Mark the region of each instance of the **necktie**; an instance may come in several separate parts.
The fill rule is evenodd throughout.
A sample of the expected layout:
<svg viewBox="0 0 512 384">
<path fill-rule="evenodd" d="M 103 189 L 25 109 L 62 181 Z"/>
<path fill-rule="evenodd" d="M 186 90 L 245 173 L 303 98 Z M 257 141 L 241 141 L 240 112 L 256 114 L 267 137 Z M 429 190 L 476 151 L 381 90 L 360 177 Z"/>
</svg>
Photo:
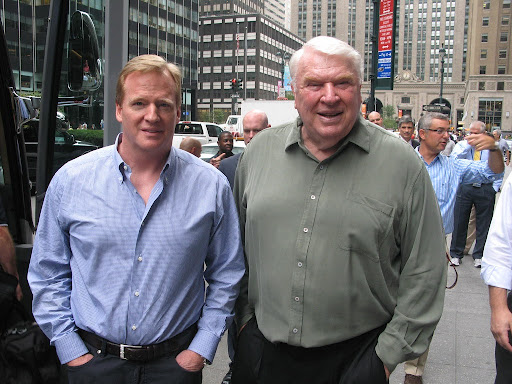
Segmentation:
<svg viewBox="0 0 512 384">
<path fill-rule="evenodd" d="M 481 156 L 481 151 L 479 151 L 475 150 L 474 153 L 473 160 L 478 161 L 480 160 Z"/>
</svg>

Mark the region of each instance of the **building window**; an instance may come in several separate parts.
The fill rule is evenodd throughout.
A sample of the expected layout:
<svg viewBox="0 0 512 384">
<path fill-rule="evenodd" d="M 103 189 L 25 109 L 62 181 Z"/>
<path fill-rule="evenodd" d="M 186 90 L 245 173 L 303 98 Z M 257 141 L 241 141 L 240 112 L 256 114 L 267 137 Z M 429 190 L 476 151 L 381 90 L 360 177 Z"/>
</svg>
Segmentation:
<svg viewBox="0 0 512 384">
<path fill-rule="evenodd" d="M 507 9 L 511 8 L 511 0 L 503 0 L 503 6 L 504 10 L 506 8 L 509 8 Z"/>
<path fill-rule="evenodd" d="M 464 104 L 464 97 L 461 97 L 460 100 L 459 104 L 460 102 L 460 104 Z"/>
<path fill-rule="evenodd" d="M 486 129 L 490 131 L 493 127 L 497 127 L 501 126 L 501 122 L 502 110 L 503 99 L 499 98 L 480 98 L 479 101 L 478 120 L 483 121 L 486 125 Z"/>
<path fill-rule="evenodd" d="M 501 82 L 497 82 L 497 90 L 500 91 L 500 90 L 503 91 L 504 89 L 504 83 L 502 80 Z"/>
<path fill-rule="evenodd" d="M 479 82 L 478 85 L 478 89 L 482 91 L 485 91 L 485 82 Z"/>
<path fill-rule="evenodd" d="M 482 49 L 481 51 L 480 58 L 482 59 L 486 59 L 487 57 L 487 49 Z"/>
<path fill-rule="evenodd" d="M 506 67 L 504 66 L 498 66 L 498 74 L 505 74 L 506 72 Z"/>
<path fill-rule="evenodd" d="M 480 68 L 479 73 L 482 74 L 486 74 L 486 66 L 480 66 Z"/>
<path fill-rule="evenodd" d="M 499 50 L 499 58 L 502 59 L 506 59 L 507 57 L 507 50 Z"/>
<path fill-rule="evenodd" d="M 487 0 L 485 0 L 483 3 L 483 9 L 490 9 L 490 4 L 491 2 Z"/>
<path fill-rule="evenodd" d="M 406 96 L 405 96 L 401 98 L 401 103 L 406 104 L 410 104 L 411 100 L 410 97 Z"/>
<path fill-rule="evenodd" d="M 484 43 L 488 42 L 488 34 L 486 33 L 484 34 L 482 34 L 481 37 L 481 42 Z"/>
<path fill-rule="evenodd" d="M 508 32 L 501 32 L 500 38 L 500 42 L 507 42 L 508 40 Z"/>
<path fill-rule="evenodd" d="M 509 25 L 510 19 L 510 15 L 503 15 L 502 17 L 501 24 L 504 26 Z"/>
<path fill-rule="evenodd" d="M 486 16 L 482 18 L 482 26 L 485 26 L 483 27 L 489 26 L 489 17 Z"/>
</svg>

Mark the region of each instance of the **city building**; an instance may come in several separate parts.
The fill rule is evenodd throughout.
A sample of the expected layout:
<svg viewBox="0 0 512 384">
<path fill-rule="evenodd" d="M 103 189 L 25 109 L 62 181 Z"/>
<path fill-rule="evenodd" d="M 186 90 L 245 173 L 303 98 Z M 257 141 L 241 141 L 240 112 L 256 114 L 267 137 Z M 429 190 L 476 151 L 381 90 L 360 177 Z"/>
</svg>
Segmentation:
<svg viewBox="0 0 512 384">
<path fill-rule="evenodd" d="M 137 55 L 150 53 L 159 55 L 171 62 L 177 63 L 183 71 L 183 96 L 182 113 L 184 118 L 195 118 L 197 90 L 199 4 L 197 0 L 122 0 L 129 4 L 128 36 L 125 37 L 128 45 L 128 60 Z M 38 95 L 41 91 L 46 35 L 50 5 L 50 0 L 4 0 L 0 5 L 0 18 L 4 27 L 9 53 L 9 58 L 15 78 L 16 89 L 22 93 Z M 92 0 L 86 1 L 70 0 L 70 13 L 79 10 L 89 13 L 95 25 L 102 56 L 105 49 L 105 25 L 104 0 Z M 97 127 L 103 116 L 103 85 L 95 94 L 96 101 L 92 108 L 64 107 L 65 111 L 74 127 L 83 121 L 97 121 Z M 61 79 L 60 91 L 62 95 L 71 94 L 67 89 L 66 80 L 67 76 L 63 75 Z M 66 60 L 62 69 L 64 74 L 67 70 Z"/>
<path fill-rule="evenodd" d="M 489 131 L 494 127 L 499 127 L 508 134 L 512 133 L 512 69 L 511 59 L 512 49 L 512 17 L 511 0 L 494 1 L 484 0 L 475 0 L 470 3 L 468 38 L 468 52 L 472 53 L 468 58 L 467 71 L 468 75 L 465 99 L 465 106 L 467 117 L 464 126 L 468 126 L 470 121 L 477 119 L 485 122 Z"/>
<path fill-rule="evenodd" d="M 304 41 L 267 17 L 260 13 L 252 14 L 228 14 L 201 16 L 199 29 L 200 33 L 200 44 L 198 106 L 198 115 L 206 120 L 220 122 L 223 116 L 239 110 L 238 102 L 245 99 L 272 100 L 278 98 L 279 88 L 279 82 L 283 79 L 288 60 L 292 53 L 301 47 Z M 241 91 L 235 92 L 231 87 L 232 79 L 240 79 L 242 83 Z M 232 97 L 236 92 L 238 97 Z"/>
</svg>

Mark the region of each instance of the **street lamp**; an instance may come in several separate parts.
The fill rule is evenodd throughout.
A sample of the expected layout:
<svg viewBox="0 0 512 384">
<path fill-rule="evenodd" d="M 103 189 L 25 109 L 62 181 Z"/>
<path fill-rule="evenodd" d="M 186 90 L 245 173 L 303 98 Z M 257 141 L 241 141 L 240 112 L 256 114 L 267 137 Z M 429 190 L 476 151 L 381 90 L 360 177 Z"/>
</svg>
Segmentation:
<svg viewBox="0 0 512 384">
<path fill-rule="evenodd" d="M 440 50 L 439 49 L 439 54 L 441 62 L 440 73 L 440 86 L 439 103 L 442 104 L 443 89 L 444 75 L 444 65 L 445 61 L 444 60 L 446 52 L 446 50 L 444 48 L 444 44 L 442 44 L 442 46 Z"/>
</svg>

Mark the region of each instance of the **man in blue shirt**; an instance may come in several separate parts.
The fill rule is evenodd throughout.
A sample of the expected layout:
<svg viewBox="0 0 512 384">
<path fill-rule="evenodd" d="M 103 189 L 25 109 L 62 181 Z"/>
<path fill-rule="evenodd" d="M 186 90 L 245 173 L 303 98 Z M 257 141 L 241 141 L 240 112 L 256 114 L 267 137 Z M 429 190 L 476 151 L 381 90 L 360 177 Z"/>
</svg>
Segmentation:
<svg viewBox="0 0 512 384">
<path fill-rule="evenodd" d="M 115 144 L 92 152 L 68 163 L 56 173 L 47 191 L 35 241 L 28 277 L 34 295 L 33 312 L 38 323 L 56 347 L 61 363 L 67 364 L 69 383 L 165 383 L 201 383 L 203 365 L 212 360 L 223 332 L 230 324 L 244 266 L 236 211 L 230 187 L 225 177 L 195 156 L 172 147 L 174 128 L 180 117 L 181 75 L 177 67 L 154 55 L 143 55 L 129 61 L 119 76 L 116 92 L 116 117 L 123 129 Z"/>
<path fill-rule="evenodd" d="M 450 125 L 448 116 L 438 113 L 426 113 L 420 120 L 418 124 L 420 145 L 416 150 L 424 162 L 432 182 L 441 213 L 445 235 L 452 233 L 454 224 L 453 216 L 456 192 L 461 183 L 490 183 L 501 177 L 504 168 L 502 158 L 492 153 L 486 161 L 475 161 L 446 156 L 441 154 L 449 140 L 449 129 Z M 421 377 L 423 373 L 428 353 L 428 349 L 423 355 L 416 359 L 405 363 L 405 369 L 406 375 L 404 384 L 411 384 L 422 383 Z M 467 137 L 468 142 L 481 150 L 494 148 L 494 141 L 490 136 L 477 134 Z"/>
<path fill-rule="evenodd" d="M 493 182 L 477 183 L 463 183 L 457 191 L 457 198 L 455 202 L 454 213 L 454 227 L 450 249 L 450 253 L 454 264 L 458 266 L 464 255 L 464 251 L 466 244 L 468 229 L 468 224 L 472 206 L 475 206 L 476 221 L 476 241 L 472 256 L 474 260 L 474 265 L 477 269 L 481 267 L 481 261 L 489 227 L 492 219 L 495 202 L 495 195 L 501 185 L 502 177 Z M 489 150 L 487 147 L 482 150 L 473 146 L 471 141 L 467 140 L 462 141 L 456 144 L 451 156 L 463 159 L 474 160 L 486 160 L 492 153 L 494 157 L 503 156 L 499 149 L 499 145 L 493 140 L 493 146 Z M 485 129 L 485 123 L 479 121 L 475 121 L 471 123 L 469 128 L 472 135 L 476 135 L 487 136 Z"/>
</svg>

